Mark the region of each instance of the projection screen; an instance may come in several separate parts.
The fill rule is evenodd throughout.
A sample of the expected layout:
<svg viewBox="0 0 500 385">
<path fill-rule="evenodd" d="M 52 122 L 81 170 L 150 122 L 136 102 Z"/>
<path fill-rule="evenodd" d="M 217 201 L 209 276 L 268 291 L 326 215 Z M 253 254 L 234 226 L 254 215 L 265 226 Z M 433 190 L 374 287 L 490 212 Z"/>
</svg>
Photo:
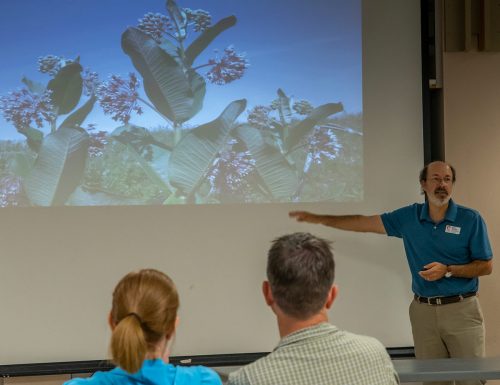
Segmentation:
<svg viewBox="0 0 500 385">
<path fill-rule="evenodd" d="M 333 241 L 340 294 L 331 312 L 331 322 L 350 331 L 375 336 L 388 347 L 412 346 L 407 309 L 411 297 L 409 277 L 401 241 L 377 235 L 355 234 L 293 222 L 287 212 L 302 209 L 323 213 L 382 213 L 420 199 L 417 176 L 423 162 L 419 2 L 314 0 L 233 1 L 163 0 L 121 2 L 117 0 L 24 0 L 0 3 L 2 61 L 0 75 L 0 233 L 1 246 L 0 303 L 2 307 L 0 364 L 34 363 L 106 359 L 109 335 L 107 320 L 113 287 L 126 272 L 145 267 L 158 268 L 170 275 L 177 284 L 181 299 L 180 320 L 173 355 L 269 352 L 279 340 L 274 318 L 261 297 L 260 286 L 265 277 L 266 253 L 272 239 L 289 232 L 308 231 Z"/>
</svg>

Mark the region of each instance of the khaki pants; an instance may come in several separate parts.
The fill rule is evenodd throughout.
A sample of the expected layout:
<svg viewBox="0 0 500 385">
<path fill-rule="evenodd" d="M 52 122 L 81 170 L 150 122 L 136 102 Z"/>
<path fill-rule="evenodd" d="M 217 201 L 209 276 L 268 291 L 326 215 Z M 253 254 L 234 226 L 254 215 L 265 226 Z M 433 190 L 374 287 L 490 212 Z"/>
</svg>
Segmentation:
<svg viewBox="0 0 500 385">
<path fill-rule="evenodd" d="M 441 305 L 435 305 L 421 304 L 413 299 L 409 311 L 415 348 L 415 354 L 417 358 L 425 359 L 440 358 L 461 358 L 484 357 L 485 353 L 484 327 L 482 312 L 477 297 L 473 296 L 456 303 Z M 442 385 L 450 385 L 454 383 L 462 385 L 483 385 L 485 381 L 478 381 L 434 382 L 425 384 Z"/>
</svg>

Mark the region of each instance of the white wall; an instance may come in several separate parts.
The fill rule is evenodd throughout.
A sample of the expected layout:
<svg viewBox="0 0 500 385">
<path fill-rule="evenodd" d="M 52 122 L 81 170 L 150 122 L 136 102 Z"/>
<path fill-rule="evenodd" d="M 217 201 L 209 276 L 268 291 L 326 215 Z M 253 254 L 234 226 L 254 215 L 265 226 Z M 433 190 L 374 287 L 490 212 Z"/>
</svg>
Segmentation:
<svg viewBox="0 0 500 385">
<path fill-rule="evenodd" d="M 487 224 L 494 255 L 498 258 L 500 247 L 500 180 L 499 176 L 500 156 L 500 53 L 470 53 L 446 53 L 444 59 L 444 101 L 446 157 L 456 168 L 458 176 L 455 191 L 455 198 L 457 202 L 476 209 L 482 214 Z M 484 313 L 487 337 L 487 355 L 492 356 L 500 356 L 500 267 L 497 260 L 494 260 L 494 270 L 492 275 L 480 279 L 480 299 Z M 500 383 L 499 381 L 489 383 Z"/>
</svg>

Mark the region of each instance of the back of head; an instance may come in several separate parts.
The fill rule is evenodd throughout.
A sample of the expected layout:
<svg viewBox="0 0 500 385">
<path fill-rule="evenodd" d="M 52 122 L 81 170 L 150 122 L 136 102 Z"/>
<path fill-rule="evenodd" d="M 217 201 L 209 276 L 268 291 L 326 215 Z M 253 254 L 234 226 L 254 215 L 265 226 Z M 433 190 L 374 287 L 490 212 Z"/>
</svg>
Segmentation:
<svg viewBox="0 0 500 385">
<path fill-rule="evenodd" d="M 173 281 L 166 275 L 158 270 L 146 269 L 135 272 L 131 272 L 121 279 L 114 290 L 111 314 L 111 320 L 114 326 L 112 334 L 110 348 L 113 362 L 128 372 L 133 373 L 140 369 L 147 353 L 154 350 L 158 342 L 174 331 L 179 303 L 178 294 Z"/>
<path fill-rule="evenodd" d="M 308 233 L 295 233 L 275 239 L 268 253 L 267 275 L 275 302 L 284 313 L 297 319 L 305 320 L 321 311 L 325 303 L 333 283 L 335 266 L 332 252 L 328 241 L 314 236 Z"/>
</svg>

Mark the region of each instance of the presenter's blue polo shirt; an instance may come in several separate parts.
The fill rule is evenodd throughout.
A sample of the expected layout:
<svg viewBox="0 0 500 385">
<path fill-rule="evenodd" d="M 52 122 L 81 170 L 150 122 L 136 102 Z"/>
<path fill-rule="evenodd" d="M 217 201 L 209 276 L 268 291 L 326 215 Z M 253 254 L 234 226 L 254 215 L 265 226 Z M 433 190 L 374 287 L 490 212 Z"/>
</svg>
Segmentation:
<svg viewBox="0 0 500 385">
<path fill-rule="evenodd" d="M 420 277 L 418 273 L 426 265 L 432 262 L 438 262 L 448 265 L 458 265 L 467 264 L 475 260 L 488 260 L 492 258 L 492 252 L 485 223 L 477 211 L 455 204 L 451 199 L 444 219 L 438 223 L 434 223 L 428 214 L 428 203 L 422 204 L 416 203 L 381 215 L 382 221 L 388 236 L 393 236 L 403 239 L 405 250 L 412 276 L 412 289 L 415 294 L 425 297 L 431 297 L 452 296 L 478 291 L 478 278 L 444 277 L 438 280 L 429 282 Z"/>
</svg>

